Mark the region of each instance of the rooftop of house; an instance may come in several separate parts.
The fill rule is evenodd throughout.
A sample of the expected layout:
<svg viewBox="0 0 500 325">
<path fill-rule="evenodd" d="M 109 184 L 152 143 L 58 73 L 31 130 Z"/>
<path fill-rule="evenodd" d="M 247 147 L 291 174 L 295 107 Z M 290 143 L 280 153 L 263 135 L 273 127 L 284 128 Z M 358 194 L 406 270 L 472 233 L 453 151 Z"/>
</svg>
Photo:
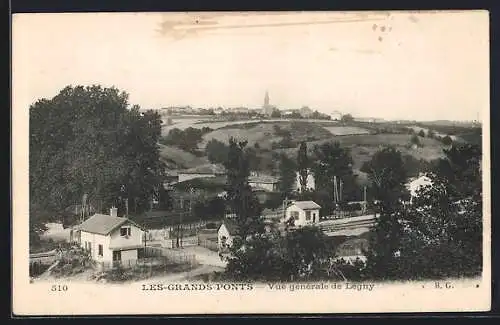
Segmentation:
<svg viewBox="0 0 500 325">
<path fill-rule="evenodd" d="M 224 174 L 225 170 L 224 166 L 217 164 L 207 164 L 203 165 L 184 170 L 180 171 L 178 171 L 178 174 Z"/>
<path fill-rule="evenodd" d="M 421 175 L 418 177 L 410 179 L 406 186 L 413 196 L 415 196 L 418 189 L 424 186 L 431 185 L 432 185 L 432 180 L 428 177 L 424 175 Z"/>
<path fill-rule="evenodd" d="M 277 177 L 265 175 L 258 175 L 256 176 L 249 176 L 248 180 L 250 184 L 251 183 L 272 184 L 275 184 L 279 182 L 279 180 Z"/>
<path fill-rule="evenodd" d="M 136 224 L 131 220 L 127 218 L 111 216 L 112 215 L 99 214 L 95 214 L 76 227 L 76 229 L 82 231 L 97 234 L 103 235 L 107 235 L 115 229 L 128 222 L 133 224 L 140 228 L 142 228 Z"/>
<path fill-rule="evenodd" d="M 239 227 L 235 221 L 230 219 L 225 219 L 222 224 L 221 226 L 224 225 L 230 235 L 237 235 L 239 231 Z"/>
<path fill-rule="evenodd" d="M 319 209 L 322 207 L 313 201 L 294 201 L 292 204 L 303 210 L 312 210 Z"/>
</svg>

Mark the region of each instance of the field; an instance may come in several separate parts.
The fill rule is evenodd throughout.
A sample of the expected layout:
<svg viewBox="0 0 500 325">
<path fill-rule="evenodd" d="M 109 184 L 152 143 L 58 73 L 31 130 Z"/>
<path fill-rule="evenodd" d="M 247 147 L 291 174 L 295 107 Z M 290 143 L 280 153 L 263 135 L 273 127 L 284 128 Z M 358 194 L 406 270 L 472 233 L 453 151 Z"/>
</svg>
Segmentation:
<svg viewBox="0 0 500 325">
<path fill-rule="evenodd" d="M 278 142 L 283 139 L 284 133 L 289 132 L 291 139 L 296 143 L 303 141 L 312 141 L 326 139 L 332 136 L 330 131 L 318 124 L 300 120 L 295 121 L 279 120 L 267 121 L 255 121 L 237 124 L 228 124 L 224 126 L 220 124 L 218 129 L 205 135 L 204 140 L 199 147 L 204 148 L 207 142 L 213 139 L 223 142 L 228 143 L 230 137 L 235 137 L 239 139 L 246 139 L 251 147 L 257 142 L 261 148 L 271 148 L 273 142 Z"/>
<path fill-rule="evenodd" d="M 367 134 L 371 133 L 369 131 L 363 128 L 358 127 L 340 126 L 333 126 L 329 127 L 325 127 L 323 128 L 327 130 L 334 135 L 340 135 L 338 136 L 346 135 Z"/>
<path fill-rule="evenodd" d="M 212 119 L 211 117 L 202 116 L 198 117 L 186 116 L 172 116 L 163 118 L 162 135 L 167 135 L 171 129 L 177 128 L 183 130 L 190 127 L 202 128 L 201 124 L 196 123 L 202 123 L 208 121 Z M 171 119 L 172 124 L 167 125 L 166 119 Z"/>
<path fill-rule="evenodd" d="M 166 166 L 174 169 L 181 168 L 191 168 L 195 167 L 209 163 L 206 157 L 198 157 L 190 153 L 172 146 L 167 146 L 159 144 L 160 152 L 160 159 L 168 165 Z"/>
<path fill-rule="evenodd" d="M 410 135 L 402 134 L 376 134 L 374 135 L 358 135 L 336 136 L 330 137 L 329 139 L 309 142 L 308 145 L 309 151 L 312 152 L 313 146 L 332 141 L 337 141 L 343 146 L 350 148 L 354 163 L 353 169 L 360 169 L 364 162 L 369 161 L 375 152 L 387 145 L 395 146 L 404 155 L 408 154 L 418 159 L 424 159 L 428 161 L 439 158 L 444 156 L 442 149 L 442 145 L 438 140 L 427 138 L 420 138 L 424 147 L 413 149 L 408 147 Z M 296 148 L 279 150 L 294 158 L 297 151 Z"/>
<path fill-rule="evenodd" d="M 284 152 L 295 160 L 298 144 L 302 141 L 306 141 L 311 152 L 314 145 L 332 141 L 337 141 L 343 146 L 350 148 L 354 163 L 353 169 L 359 170 L 365 161 L 369 161 L 375 152 L 388 145 L 394 146 L 404 155 L 410 155 L 418 160 L 422 159 L 428 161 L 444 157 L 443 146 L 439 140 L 425 137 L 419 138 L 424 147 L 414 148 L 409 147 L 411 135 L 406 133 L 408 128 L 412 128 L 417 132 L 421 129 L 427 130 L 425 125 L 409 124 L 411 125 L 356 123 L 352 125 L 342 125 L 334 121 L 318 121 L 273 119 L 269 120 L 215 121 L 211 122 L 192 119 L 186 119 L 193 127 L 200 128 L 207 126 L 215 130 L 205 134 L 198 148 L 203 149 L 212 138 L 227 144 L 230 137 L 249 141 L 247 146 L 252 147 L 257 144 L 263 149 L 268 149 L 261 152 L 264 160 L 273 159 L 270 150 L 277 152 Z M 192 154 L 176 148 L 161 145 L 161 155 L 163 160 L 180 168 L 192 168 L 207 163 L 206 157 L 198 157 Z M 460 129 L 469 142 L 480 138 L 473 129 L 467 129 L 469 134 L 465 134 L 464 129 Z M 288 133 L 291 141 L 283 141 L 286 137 Z M 452 138 L 458 139 L 462 134 L 458 134 Z M 434 125 L 430 128 L 434 130 Z"/>
<path fill-rule="evenodd" d="M 172 125 L 167 125 L 165 121 L 162 130 L 162 134 L 165 135 L 172 129 L 177 128 L 183 130 L 189 127 L 198 128 L 208 127 L 216 130 L 221 128 L 225 128 L 235 126 L 236 128 L 240 125 L 252 123 L 277 123 L 305 122 L 324 125 L 328 126 L 337 124 L 339 122 L 326 120 L 300 119 L 296 120 L 292 119 L 267 119 L 263 120 L 257 119 L 252 119 L 232 121 L 228 121 L 217 119 L 214 117 L 200 117 L 196 118 L 190 117 L 177 117 L 170 117 L 172 121 Z"/>
</svg>

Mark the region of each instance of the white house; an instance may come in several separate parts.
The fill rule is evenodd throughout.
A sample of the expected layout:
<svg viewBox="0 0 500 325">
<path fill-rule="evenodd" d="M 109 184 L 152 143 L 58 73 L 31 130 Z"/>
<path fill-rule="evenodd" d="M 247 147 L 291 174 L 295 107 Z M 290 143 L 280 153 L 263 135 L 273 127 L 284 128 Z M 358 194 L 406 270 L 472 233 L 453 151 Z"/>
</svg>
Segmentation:
<svg viewBox="0 0 500 325">
<path fill-rule="evenodd" d="M 118 217 L 116 208 L 112 208 L 110 215 L 99 214 L 95 214 L 76 227 L 79 234 L 79 244 L 86 250 L 90 252 L 92 259 L 99 262 L 126 263 L 135 261 L 144 254 L 143 247 L 143 240 L 144 232 L 142 228 L 131 220 L 126 218 Z"/>
<path fill-rule="evenodd" d="M 337 111 L 332 111 L 334 112 L 330 113 L 331 120 L 336 121 L 334 120 L 340 121 L 342 118 L 343 114 L 341 112 Z"/>
<path fill-rule="evenodd" d="M 310 170 L 308 170 L 308 174 L 306 180 L 306 188 L 309 190 L 315 190 L 315 180 L 314 176 Z M 299 193 L 300 192 L 301 192 L 300 178 L 300 174 L 297 170 L 296 174 L 295 187 Z"/>
<path fill-rule="evenodd" d="M 219 251 L 223 252 L 228 250 L 233 243 L 235 236 L 238 236 L 238 227 L 235 221 L 230 219 L 225 219 L 221 225 L 218 230 L 218 245 Z"/>
<path fill-rule="evenodd" d="M 321 207 L 313 201 L 294 201 L 286 208 L 284 221 L 287 221 L 293 218 L 295 226 L 303 226 L 317 224 L 320 220 L 320 214 L 319 212 Z"/>
<path fill-rule="evenodd" d="M 423 187 L 428 185 L 432 185 L 432 180 L 428 177 L 424 175 L 421 174 L 419 177 L 411 179 L 406 185 L 406 186 L 409 191 L 411 195 L 410 201 L 411 203 L 411 198 L 416 197 L 417 193 L 418 190 Z"/>
</svg>

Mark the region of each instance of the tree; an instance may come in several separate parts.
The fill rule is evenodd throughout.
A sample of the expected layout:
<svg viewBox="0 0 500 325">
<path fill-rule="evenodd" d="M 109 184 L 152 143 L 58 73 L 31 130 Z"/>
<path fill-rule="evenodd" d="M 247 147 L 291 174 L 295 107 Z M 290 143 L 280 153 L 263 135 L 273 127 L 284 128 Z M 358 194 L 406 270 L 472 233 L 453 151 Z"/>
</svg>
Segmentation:
<svg viewBox="0 0 500 325">
<path fill-rule="evenodd" d="M 274 109 L 271 114 L 271 118 L 279 118 L 281 117 L 281 113 L 278 109 Z"/>
<path fill-rule="evenodd" d="M 280 190 L 284 196 L 289 195 L 294 189 L 295 184 L 296 180 L 296 166 L 293 160 L 288 157 L 284 154 L 280 154 L 280 161 L 279 165 L 280 175 L 279 184 Z"/>
<path fill-rule="evenodd" d="M 471 144 L 462 144 L 458 145 L 454 145 L 448 150 L 444 149 L 445 158 L 439 159 L 434 170 L 435 174 L 444 182 L 445 180 L 448 184 L 449 195 L 456 199 L 467 198 L 477 194 L 478 190 L 482 189 L 482 175 L 481 170 L 482 154 L 482 150 L 480 146 Z"/>
<path fill-rule="evenodd" d="M 377 200 L 381 200 L 381 208 L 386 211 L 390 210 L 393 205 L 403 198 L 406 192 L 405 184 L 407 177 L 403 159 L 401 152 L 392 147 L 387 147 L 375 153 L 371 160 L 366 163 L 361 170 L 362 171 L 367 173 L 370 180 Z"/>
<path fill-rule="evenodd" d="M 352 115 L 350 114 L 345 114 L 341 116 L 341 121 L 345 123 L 352 122 L 354 121 L 354 119 Z"/>
<path fill-rule="evenodd" d="M 418 133 L 418 136 L 423 137 L 425 137 L 425 133 L 424 130 L 420 130 Z"/>
<path fill-rule="evenodd" d="M 154 190 L 163 183 L 164 165 L 160 162 L 158 144 L 161 132 L 161 117 L 156 111 L 141 111 L 139 106 L 129 107 L 127 94 L 115 88 L 68 86 L 51 99 L 42 99 L 33 104 L 30 108 L 30 217 L 34 221 L 43 214 L 60 215 L 65 208 L 80 202 L 83 195 L 87 193 L 89 205 L 96 207 L 98 212 L 107 211 L 114 204 L 122 211 L 126 200 L 137 201 L 138 211 L 148 209 Z"/>
<path fill-rule="evenodd" d="M 419 189 L 409 205 L 397 201 L 390 195 L 383 196 L 393 198 L 392 205 L 383 209 L 372 234 L 371 248 L 368 254 L 367 272 L 371 277 L 399 279 L 419 279 L 474 276 L 480 274 L 482 267 L 482 183 L 480 163 L 481 149 L 475 146 L 465 145 L 445 150 L 446 158 L 441 160 L 433 172 L 426 175 L 431 178 L 432 184 Z M 393 161 L 398 161 L 393 152 Z"/>
<path fill-rule="evenodd" d="M 261 159 L 258 154 L 256 149 L 252 147 L 248 147 L 246 148 L 245 149 L 245 155 L 248 162 L 249 167 L 250 171 L 255 171 L 260 170 L 261 164 Z"/>
<path fill-rule="evenodd" d="M 327 279 L 330 262 L 334 255 L 334 251 L 325 235 L 316 227 L 304 227 L 282 234 L 275 231 L 253 237 L 246 242 L 245 249 L 237 249 L 229 259 L 225 272 L 228 277 L 234 280 L 255 281 L 291 281 Z"/>
<path fill-rule="evenodd" d="M 401 153 L 393 147 L 386 147 L 376 153 L 368 163 L 364 166 L 363 171 L 367 172 L 372 183 L 372 187 L 376 197 L 380 201 L 379 208 L 379 215 L 375 226 L 373 230 L 370 243 L 371 249 L 368 253 L 367 272 L 373 276 L 378 276 L 383 275 L 388 278 L 396 277 L 397 272 L 395 268 L 397 264 L 395 255 L 399 248 L 402 230 L 401 224 L 402 214 L 402 200 L 406 192 L 405 185 L 406 177 L 406 173 Z"/>
<path fill-rule="evenodd" d="M 307 181 L 309 170 L 309 162 L 307 154 L 307 144 L 304 140 L 300 145 L 298 152 L 297 161 L 297 167 L 299 175 L 299 180 L 301 191 L 304 192 L 307 190 Z"/>
<path fill-rule="evenodd" d="M 236 139 L 231 137 L 229 143 L 228 158 L 224 164 L 227 175 L 226 200 L 231 210 L 236 216 L 236 220 L 239 230 L 239 236 L 245 241 L 248 236 L 262 232 L 264 228 L 260 218 L 261 208 L 257 199 L 248 183 L 248 178 L 250 173 L 249 162 L 245 153 L 246 141 L 242 141 L 238 142 Z"/>
<path fill-rule="evenodd" d="M 302 227 L 300 229 L 288 232 L 285 238 L 285 244 L 287 249 L 286 254 L 286 260 L 291 272 L 294 276 L 294 280 L 305 279 L 318 279 L 325 278 L 327 269 L 330 263 L 330 259 L 335 255 L 334 250 L 329 244 L 327 236 L 318 227 Z"/>
<path fill-rule="evenodd" d="M 352 168 L 353 161 L 349 149 L 341 147 L 339 142 L 328 142 L 321 145 L 315 145 L 313 152 L 313 159 L 314 163 L 311 169 L 314 175 L 316 188 L 319 192 L 325 193 L 331 202 L 334 195 L 334 182 L 336 178 L 338 184 L 342 183 L 341 201 L 347 201 L 356 197 L 358 190 Z"/>
<path fill-rule="evenodd" d="M 448 183 L 439 178 L 429 174 L 433 181 L 432 186 L 426 186 L 417 191 L 417 195 L 405 215 L 405 226 L 401 242 L 400 255 L 398 263 L 400 277 L 412 279 L 457 277 L 478 275 L 482 269 L 482 206 L 480 197 L 473 198 L 457 201 L 449 195 Z"/>
<path fill-rule="evenodd" d="M 208 160 L 213 163 L 218 163 L 222 164 L 227 160 L 228 152 L 228 146 L 224 143 L 215 139 L 211 139 L 207 144 L 205 148 L 205 151 L 207 155 Z"/>
<path fill-rule="evenodd" d="M 410 139 L 410 143 L 413 145 L 416 145 L 418 147 L 422 147 L 422 144 L 419 137 L 417 135 L 413 134 Z"/>
<path fill-rule="evenodd" d="M 449 146 L 452 145 L 453 141 L 450 136 L 446 135 L 446 136 L 442 138 L 442 142 L 445 146 Z"/>
</svg>

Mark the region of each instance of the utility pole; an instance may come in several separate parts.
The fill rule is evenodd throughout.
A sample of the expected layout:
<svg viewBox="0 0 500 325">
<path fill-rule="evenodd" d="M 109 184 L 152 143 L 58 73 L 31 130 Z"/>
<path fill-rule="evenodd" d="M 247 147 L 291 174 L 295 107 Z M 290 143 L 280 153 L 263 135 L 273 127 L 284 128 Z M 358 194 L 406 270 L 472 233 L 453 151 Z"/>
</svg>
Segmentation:
<svg viewBox="0 0 500 325">
<path fill-rule="evenodd" d="M 184 206 L 183 197 L 182 195 L 180 198 L 180 208 L 179 217 L 179 221 L 177 229 L 176 239 L 177 239 L 176 243 L 176 247 L 179 248 L 180 246 L 180 235 L 182 219 Z"/>
<path fill-rule="evenodd" d="M 340 178 L 339 184 L 340 182 L 340 190 L 339 197 L 339 201 L 342 201 L 343 184 L 342 180 Z"/>
<path fill-rule="evenodd" d="M 367 207 L 367 188 L 368 187 L 364 186 L 364 196 L 363 194 L 364 200 L 364 210 L 366 213 Z"/>
<path fill-rule="evenodd" d="M 125 215 L 127 219 L 129 215 L 129 211 L 128 196 L 127 198 L 126 196 L 125 201 L 126 214 Z"/>
<path fill-rule="evenodd" d="M 285 200 L 283 202 L 283 216 L 285 222 L 286 220 L 286 209 L 288 205 L 288 200 L 287 196 L 285 196 Z"/>
</svg>

